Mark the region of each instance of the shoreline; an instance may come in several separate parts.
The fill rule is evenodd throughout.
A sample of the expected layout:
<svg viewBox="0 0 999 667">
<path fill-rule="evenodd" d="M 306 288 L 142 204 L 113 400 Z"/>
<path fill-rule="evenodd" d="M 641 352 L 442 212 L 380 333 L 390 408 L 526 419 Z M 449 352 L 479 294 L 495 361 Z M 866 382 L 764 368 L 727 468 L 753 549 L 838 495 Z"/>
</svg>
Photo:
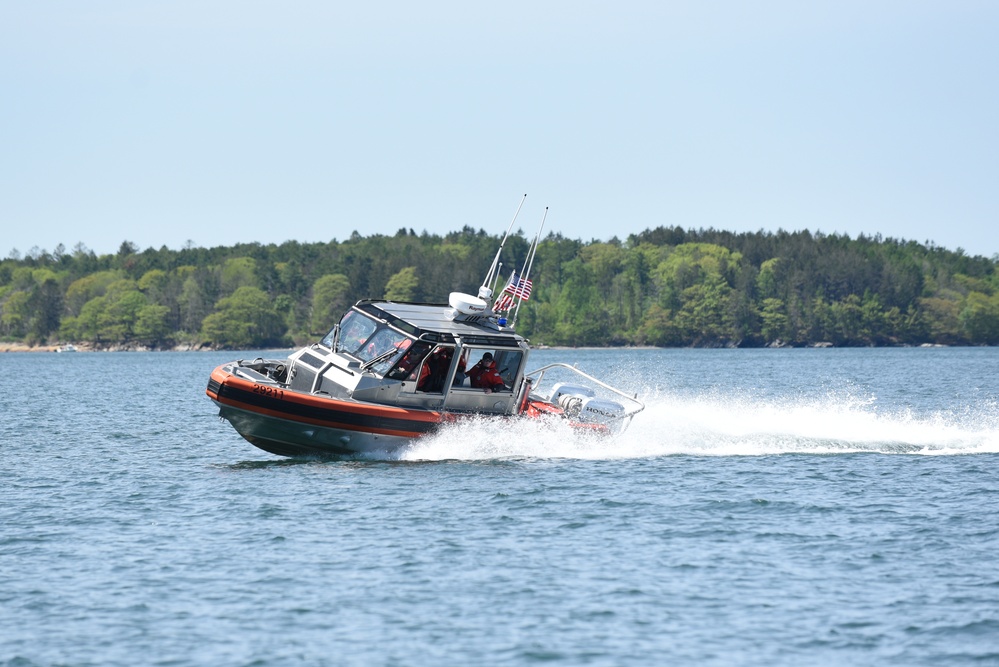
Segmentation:
<svg viewBox="0 0 999 667">
<path fill-rule="evenodd" d="M 84 352 L 173 352 L 196 351 L 218 351 L 207 347 L 198 347 L 190 345 L 180 345 L 170 348 L 153 348 L 141 346 L 120 346 L 98 347 L 88 343 L 72 343 L 74 350 L 62 350 L 68 343 L 40 345 L 33 346 L 21 343 L 0 342 L 0 354 L 7 353 L 49 353 L 62 351 L 67 353 Z"/>
<path fill-rule="evenodd" d="M 549 346 L 544 344 L 530 348 L 535 351 L 554 350 L 656 350 L 679 349 L 855 349 L 848 346 L 837 346 L 826 344 L 816 344 L 808 346 L 767 346 L 755 348 L 711 347 L 667 347 L 645 346 L 583 346 L 579 347 L 565 346 Z M 120 346 L 98 347 L 88 343 L 73 343 L 74 349 L 70 352 L 219 352 L 227 350 L 208 347 L 200 347 L 188 344 L 178 345 L 171 348 L 153 348 L 141 346 Z M 64 344 L 31 346 L 23 343 L 0 342 L 0 354 L 9 353 L 49 353 L 58 352 L 68 344 Z M 911 348 L 985 347 L 991 346 L 959 346 L 926 343 L 917 345 L 869 346 L 873 348 L 888 347 Z M 268 348 L 283 351 L 293 351 L 298 348 Z M 228 350 L 234 352 L 239 352 L 248 350 Z"/>
<path fill-rule="evenodd" d="M 0 343 L 0 353 L 15 352 L 55 352 L 60 346 L 54 345 L 29 346 L 22 343 Z"/>
</svg>

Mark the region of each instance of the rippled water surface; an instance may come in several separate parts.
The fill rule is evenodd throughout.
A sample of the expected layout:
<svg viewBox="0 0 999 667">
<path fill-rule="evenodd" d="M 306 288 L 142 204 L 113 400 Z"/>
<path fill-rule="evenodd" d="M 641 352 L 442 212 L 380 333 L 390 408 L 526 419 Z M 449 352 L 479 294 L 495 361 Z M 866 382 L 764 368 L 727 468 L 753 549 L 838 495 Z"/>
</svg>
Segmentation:
<svg viewBox="0 0 999 667">
<path fill-rule="evenodd" d="M 253 353 L 0 354 L 0 665 L 775 665 L 999 665 L 999 349 L 820 350 L 547 350 L 534 353 L 534 365 L 567 360 L 640 394 L 649 406 L 617 440 L 590 440 L 546 424 L 468 423 L 378 460 L 328 462 L 282 459 L 256 450 L 219 419 L 203 390 L 213 366 Z"/>
</svg>

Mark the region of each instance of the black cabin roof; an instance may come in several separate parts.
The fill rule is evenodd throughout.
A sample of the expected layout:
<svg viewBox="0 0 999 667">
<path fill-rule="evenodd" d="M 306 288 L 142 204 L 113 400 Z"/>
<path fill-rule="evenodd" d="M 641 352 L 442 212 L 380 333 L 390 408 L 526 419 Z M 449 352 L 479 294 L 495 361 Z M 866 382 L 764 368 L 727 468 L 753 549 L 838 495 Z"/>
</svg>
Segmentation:
<svg viewBox="0 0 999 667">
<path fill-rule="evenodd" d="M 356 308 L 387 321 L 394 326 L 415 336 L 438 341 L 453 341 L 453 336 L 459 336 L 466 342 L 476 344 L 515 346 L 526 339 L 508 329 L 501 329 L 493 319 L 482 317 L 454 316 L 454 309 L 447 304 L 412 303 L 406 302 L 364 300 L 357 302 Z"/>
</svg>

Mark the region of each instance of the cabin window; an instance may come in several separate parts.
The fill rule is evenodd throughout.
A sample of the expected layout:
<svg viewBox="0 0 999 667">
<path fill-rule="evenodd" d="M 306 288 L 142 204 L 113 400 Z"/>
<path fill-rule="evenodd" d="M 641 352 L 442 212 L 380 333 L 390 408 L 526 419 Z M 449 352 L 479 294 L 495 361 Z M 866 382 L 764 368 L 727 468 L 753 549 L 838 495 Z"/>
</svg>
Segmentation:
<svg viewBox="0 0 999 667">
<path fill-rule="evenodd" d="M 523 360 L 523 351 L 519 349 L 499 348 L 465 348 L 458 366 L 454 385 L 482 389 L 488 388 L 492 391 L 512 391 L 515 382 Z M 493 364 L 486 364 L 490 357 Z"/>
<path fill-rule="evenodd" d="M 422 341 L 417 341 L 408 348 L 390 371 L 384 376 L 388 378 L 398 380 L 416 380 L 416 370 L 426 355 L 430 352 L 432 345 Z"/>
<path fill-rule="evenodd" d="M 354 354 L 364 362 L 376 362 L 369 367 L 374 373 L 383 374 L 395 365 L 410 347 L 414 343 L 412 339 L 399 332 L 387 327 L 379 329 L 367 339 L 361 349 Z"/>
<path fill-rule="evenodd" d="M 439 394 L 443 392 L 450 369 L 454 354 L 454 346 L 438 345 L 433 350 L 425 359 L 419 370 L 412 375 L 411 379 L 417 379 L 417 391 Z"/>
<path fill-rule="evenodd" d="M 341 320 L 339 326 L 340 331 L 336 341 L 335 352 L 342 352 L 360 357 L 358 353 L 364 348 L 368 340 L 376 330 L 378 323 L 374 320 L 356 311 L 348 311 Z"/>
<path fill-rule="evenodd" d="M 335 352 L 349 354 L 367 365 L 366 369 L 383 376 L 401 361 L 413 346 L 414 339 L 401 332 L 359 312 L 351 310 L 345 314 L 338 325 L 321 341 L 323 345 L 332 346 Z M 430 345 L 422 342 L 416 351 L 425 354 Z M 422 356 L 413 357 L 412 366 L 418 364 Z"/>
</svg>

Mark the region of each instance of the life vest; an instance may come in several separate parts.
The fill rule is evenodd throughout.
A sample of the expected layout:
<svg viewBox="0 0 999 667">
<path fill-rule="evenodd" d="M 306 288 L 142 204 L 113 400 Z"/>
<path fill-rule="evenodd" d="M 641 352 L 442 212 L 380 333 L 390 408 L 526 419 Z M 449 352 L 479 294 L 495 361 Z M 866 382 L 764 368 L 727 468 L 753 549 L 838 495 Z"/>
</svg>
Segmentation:
<svg viewBox="0 0 999 667">
<path fill-rule="evenodd" d="M 471 381 L 471 386 L 475 388 L 487 388 L 494 389 L 505 387 L 505 382 L 496 370 L 495 362 L 490 362 L 484 366 L 481 361 L 466 372 Z"/>
</svg>

